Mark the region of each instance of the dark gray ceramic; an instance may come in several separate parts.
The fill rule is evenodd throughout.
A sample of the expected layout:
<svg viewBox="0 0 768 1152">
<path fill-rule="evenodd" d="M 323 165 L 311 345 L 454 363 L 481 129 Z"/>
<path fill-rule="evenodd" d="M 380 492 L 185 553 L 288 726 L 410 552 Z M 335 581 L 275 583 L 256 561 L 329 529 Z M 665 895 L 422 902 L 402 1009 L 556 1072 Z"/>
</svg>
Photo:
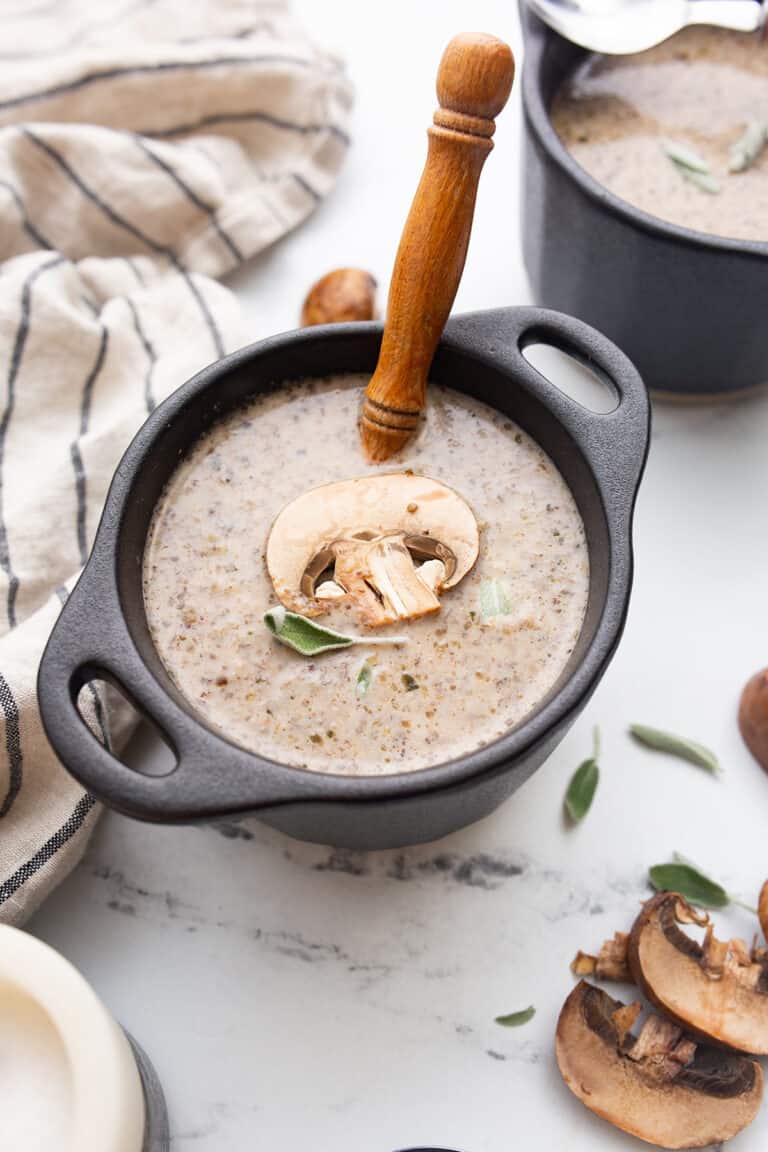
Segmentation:
<svg viewBox="0 0 768 1152">
<path fill-rule="evenodd" d="M 146 1113 L 143 1152 L 169 1152 L 170 1138 L 166 1105 L 162 1087 L 153 1066 L 146 1054 L 130 1034 L 126 1033 L 136 1061 L 143 1087 Z"/>
<path fill-rule="evenodd" d="M 560 83 L 588 53 L 558 36 L 528 11 L 523 1 L 520 7 L 526 41 L 522 85 L 525 126 L 522 227 L 525 264 L 537 299 L 546 306 L 572 313 L 603 331 L 633 359 L 649 389 L 686 396 L 732 394 L 768 381 L 768 325 L 765 321 L 765 302 L 768 295 L 768 243 L 727 240 L 683 229 L 636 209 L 595 181 L 571 158 L 553 129 L 548 110 Z"/>
<path fill-rule="evenodd" d="M 133 817 L 162 822 L 213 820 L 251 813 L 296 837 L 340 846 L 382 848 L 434 840 L 491 812 L 532 774 L 561 739 L 591 695 L 615 650 L 625 620 L 632 575 L 631 524 L 636 492 L 646 456 L 649 418 L 646 391 L 633 365 L 608 340 L 576 320 L 543 310 L 524 308 L 472 314 L 451 320 L 436 355 L 431 378 L 489 403 L 518 421 L 549 453 L 572 489 L 586 526 L 591 566 L 590 594 L 583 632 L 567 668 L 536 714 L 489 747 L 431 769 L 388 776 L 354 778 L 302 771 L 260 758 L 209 729 L 173 686 L 150 639 L 142 598 L 142 556 L 153 507 L 178 460 L 213 421 L 249 397 L 290 379 L 343 372 L 372 372 L 382 336 L 380 324 L 351 324 L 291 332 L 245 349 L 203 370 L 155 411 L 130 445 L 114 477 L 90 560 L 60 616 L 43 657 L 39 678 L 40 706 L 49 740 L 68 769 L 102 801 Z M 82 684 L 94 676 L 113 680 L 164 733 L 177 758 L 176 769 L 164 777 L 148 777 L 122 764 L 100 744 L 81 720 L 74 704 Z M 615 411 L 599 416 L 575 403 L 528 364 L 520 348 L 538 341 L 558 346 L 588 363 L 612 385 L 619 399 Z"/>
</svg>

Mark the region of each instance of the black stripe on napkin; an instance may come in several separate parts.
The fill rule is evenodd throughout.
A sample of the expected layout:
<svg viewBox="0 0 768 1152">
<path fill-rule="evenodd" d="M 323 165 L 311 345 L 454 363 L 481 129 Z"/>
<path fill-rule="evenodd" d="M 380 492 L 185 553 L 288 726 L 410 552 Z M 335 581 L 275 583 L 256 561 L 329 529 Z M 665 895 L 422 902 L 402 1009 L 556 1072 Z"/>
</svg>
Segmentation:
<svg viewBox="0 0 768 1152">
<path fill-rule="evenodd" d="M 52 250 L 54 246 L 46 239 L 32 223 L 28 216 L 25 204 L 18 192 L 11 184 L 4 180 L 0 180 L 0 187 L 5 188 L 12 198 L 21 218 L 22 226 L 27 234 L 41 249 Z"/>
<path fill-rule="evenodd" d="M 23 757 L 21 743 L 18 706 L 12 691 L 4 677 L 0 673 L 0 704 L 5 720 L 5 742 L 9 765 L 9 784 L 7 793 L 0 809 L 0 818 L 7 815 L 20 791 L 23 777 Z"/>
<path fill-rule="evenodd" d="M 153 392 L 153 377 L 157 356 L 153 345 L 147 337 L 140 319 L 136 305 L 130 297 L 124 297 L 131 313 L 135 330 L 146 354 L 148 363 L 145 375 L 145 401 L 147 412 L 151 414 L 157 404 Z"/>
<path fill-rule="evenodd" d="M 346 145 L 350 145 L 350 136 L 332 123 L 308 123 L 304 124 L 282 118 L 260 110 L 254 110 L 213 114 L 165 129 L 143 129 L 140 135 L 159 139 L 196 132 L 202 128 L 215 126 L 219 124 L 257 122 L 264 123 L 276 128 L 304 135 L 327 133 L 336 137 Z"/>
<path fill-rule="evenodd" d="M 108 329 L 102 325 L 100 342 L 95 361 L 84 382 L 81 401 L 79 435 L 70 445 L 70 454 L 74 472 L 77 504 L 76 525 L 77 539 L 81 565 L 85 563 L 88 556 L 87 533 L 87 478 L 80 448 L 79 440 L 87 434 L 89 425 L 91 404 L 95 383 L 104 364 L 108 342 Z"/>
<path fill-rule="evenodd" d="M 232 239 L 223 228 L 218 220 L 216 208 L 207 202 L 195 192 L 179 174 L 173 166 L 149 148 L 144 140 L 138 136 L 134 138 L 138 146 L 150 161 L 166 173 L 179 189 L 189 200 L 193 204 L 210 219 L 211 224 L 219 238 L 237 262 L 241 263 L 245 257 Z"/>
<path fill-rule="evenodd" d="M 0 884 L 0 905 L 11 898 L 25 882 L 32 878 L 44 865 L 48 863 L 63 846 L 79 831 L 96 802 L 93 796 L 86 793 L 80 800 L 65 823 L 52 835 L 30 859 L 16 870 L 13 874 Z"/>
<path fill-rule="evenodd" d="M 154 75 L 185 70 L 196 71 L 211 70 L 219 67 L 246 66 L 256 64 L 280 65 L 287 64 L 305 68 L 315 67 L 315 62 L 304 58 L 281 54 L 262 54 L 248 56 L 241 55 L 193 61 L 170 61 L 141 65 L 131 65 L 97 70 L 66 82 L 33 91 L 0 101 L 0 111 L 52 98 L 65 93 L 83 89 L 93 84 L 125 77 L 135 77 L 141 75 Z"/>
</svg>

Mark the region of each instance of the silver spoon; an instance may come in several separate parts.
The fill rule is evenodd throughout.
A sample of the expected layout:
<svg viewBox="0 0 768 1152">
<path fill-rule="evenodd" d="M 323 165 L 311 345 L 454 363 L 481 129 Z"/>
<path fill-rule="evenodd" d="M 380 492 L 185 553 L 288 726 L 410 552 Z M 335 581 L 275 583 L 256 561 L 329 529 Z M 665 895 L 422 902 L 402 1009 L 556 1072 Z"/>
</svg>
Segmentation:
<svg viewBox="0 0 768 1152">
<path fill-rule="evenodd" d="M 766 17 L 765 4 L 759 0 L 526 0 L 530 9 L 559 34 L 574 43 L 592 50 L 609 54 L 625 54 L 643 51 L 661 42 L 688 25 L 703 24 L 747 32 L 762 28 Z"/>
</svg>

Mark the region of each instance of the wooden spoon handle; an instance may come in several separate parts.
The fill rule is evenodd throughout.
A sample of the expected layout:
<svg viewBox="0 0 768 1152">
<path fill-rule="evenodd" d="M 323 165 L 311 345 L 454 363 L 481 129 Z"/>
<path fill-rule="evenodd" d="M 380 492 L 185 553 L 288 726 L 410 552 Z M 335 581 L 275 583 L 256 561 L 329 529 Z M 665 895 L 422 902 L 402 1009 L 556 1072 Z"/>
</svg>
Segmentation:
<svg viewBox="0 0 768 1152">
<path fill-rule="evenodd" d="M 508 44 L 485 34 L 463 34 L 452 39 L 444 52 L 437 77 L 437 94 L 440 106 L 429 129 L 427 159 L 400 242 L 390 288 L 384 334 L 376 370 L 367 387 L 361 422 L 362 442 L 368 457 L 375 461 L 385 460 L 403 446 L 417 425 L 424 404 L 427 376 L 436 347 L 453 304 L 465 263 L 480 172 L 493 145 L 494 119 L 508 100 L 514 77 L 514 58 Z"/>
</svg>

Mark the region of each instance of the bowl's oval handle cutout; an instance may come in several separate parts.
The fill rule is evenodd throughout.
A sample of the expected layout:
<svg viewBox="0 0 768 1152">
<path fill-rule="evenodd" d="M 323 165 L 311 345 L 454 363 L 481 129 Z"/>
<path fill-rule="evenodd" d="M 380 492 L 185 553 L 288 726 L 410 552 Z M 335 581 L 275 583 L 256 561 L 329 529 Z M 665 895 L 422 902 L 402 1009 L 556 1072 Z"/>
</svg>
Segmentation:
<svg viewBox="0 0 768 1152">
<path fill-rule="evenodd" d="M 88 676 L 79 689 L 76 702 L 79 717 L 107 751 L 124 765 L 145 776 L 161 777 L 170 775 L 178 766 L 178 758 L 169 739 L 158 724 L 138 709 L 124 688 L 112 677 Z M 151 743 L 146 740 L 148 731 L 156 738 Z M 152 746 L 152 755 L 146 755 L 145 750 Z"/>
<path fill-rule="evenodd" d="M 597 368 L 591 366 L 580 356 L 549 343 L 534 339 L 531 343 L 522 345 L 522 354 L 531 366 L 571 399 L 585 408 L 597 414 L 606 414 L 615 410 L 620 402 L 618 392 L 608 377 Z"/>
</svg>

